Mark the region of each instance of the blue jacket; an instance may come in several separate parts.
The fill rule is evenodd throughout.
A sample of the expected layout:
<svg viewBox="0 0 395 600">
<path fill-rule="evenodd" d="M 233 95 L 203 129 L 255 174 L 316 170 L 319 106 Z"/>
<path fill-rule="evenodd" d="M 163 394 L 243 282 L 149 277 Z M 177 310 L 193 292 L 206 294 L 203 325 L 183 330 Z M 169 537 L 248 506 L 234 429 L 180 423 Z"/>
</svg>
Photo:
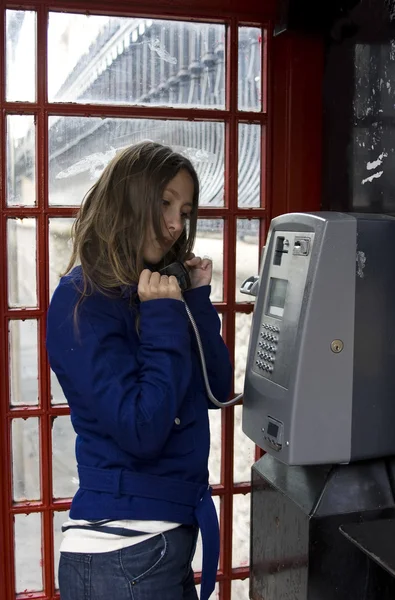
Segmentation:
<svg viewBox="0 0 395 600">
<path fill-rule="evenodd" d="M 202 598 L 208 598 L 213 588 L 213 564 L 220 542 L 210 530 L 216 530 L 214 509 L 208 487 L 209 421 L 207 408 L 215 408 L 207 398 L 194 334 L 183 303 L 171 298 L 131 303 L 131 295 L 137 290 L 130 288 L 112 298 L 96 292 L 85 298 L 78 308 L 77 321 L 74 320 L 74 308 L 79 298 L 78 287 L 81 283 L 81 269 L 77 266 L 70 274 L 62 278 L 51 300 L 47 321 L 47 348 L 51 367 L 59 381 L 69 405 L 72 423 L 77 435 L 76 450 L 80 486 L 72 502 L 70 518 L 91 520 L 112 519 L 164 520 L 189 524 L 198 522 L 202 532 L 204 556 L 203 565 Z M 219 318 L 209 299 L 210 285 L 186 291 L 184 296 L 198 327 L 204 350 L 211 389 L 218 400 L 225 401 L 230 393 L 232 371 L 227 349 L 220 335 Z M 139 334 L 136 325 L 136 317 L 139 312 Z"/>
</svg>

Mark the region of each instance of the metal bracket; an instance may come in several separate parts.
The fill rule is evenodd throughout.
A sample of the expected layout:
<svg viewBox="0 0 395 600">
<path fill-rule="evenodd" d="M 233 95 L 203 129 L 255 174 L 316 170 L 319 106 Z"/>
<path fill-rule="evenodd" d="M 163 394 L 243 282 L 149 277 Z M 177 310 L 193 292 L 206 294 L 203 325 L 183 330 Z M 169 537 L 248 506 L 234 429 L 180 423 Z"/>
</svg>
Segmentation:
<svg viewBox="0 0 395 600">
<path fill-rule="evenodd" d="M 242 284 L 240 288 L 240 292 L 244 294 L 249 295 L 256 297 L 258 293 L 259 285 L 259 277 L 257 276 L 251 276 L 245 280 Z"/>
</svg>

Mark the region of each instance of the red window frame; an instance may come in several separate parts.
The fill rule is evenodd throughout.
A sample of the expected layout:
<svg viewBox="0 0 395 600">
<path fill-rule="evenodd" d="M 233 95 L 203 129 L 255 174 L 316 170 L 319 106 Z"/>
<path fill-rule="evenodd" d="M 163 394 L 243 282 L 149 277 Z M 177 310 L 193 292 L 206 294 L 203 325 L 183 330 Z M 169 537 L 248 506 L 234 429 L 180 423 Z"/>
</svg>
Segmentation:
<svg viewBox="0 0 395 600">
<path fill-rule="evenodd" d="M 225 23 L 228 27 L 226 54 L 227 59 L 226 86 L 227 108 L 221 111 L 148 107 L 49 104 L 46 98 L 46 43 L 47 11 L 64 9 L 73 12 L 109 13 L 102 1 L 66 1 L 26 0 L 21 4 L 5 2 L 0 15 L 0 47 L 5 48 L 5 8 L 37 10 L 37 101 L 33 103 L 5 102 L 5 69 L 4 52 L 0 52 L 1 109 L 0 130 L 0 184 L 1 206 L 0 247 L 1 251 L 0 270 L 0 349 L 0 483 L 0 577 L 4 600 L 15 600 L 13 519 L 14 515 L 35 512 L 42 513 L 43 592 L 19 594 L 19 598 L 56 598 L 54 580 L 53 511 L 67 509 L 69 502 L 54 500 L 52 496 L 51 429 L 54 417 L 68 414 L 67 408 L 50 405 L 50 373 L 45 348 L 45 316 L 48 303 L 48 217 L 66 217 L 75 215 L 75 208 L 48 206 L 48 167 L 47 163 L 48 115 L 109 116 L 147 117 L 154 116 L 169 119 L 222 119 L 225 123 L 225 207 L 201 208 L 199 217 L 224 218 L 224 301 L 215 305 L 223 317 L 223 334 L 233 358 L 235 351 L 235 313 L 251 314 L 253 306 L 249 303 L 236 303 L 236 231 L 238 218 L 261 219 L 260 246 L 264 243 L 266 225 L 270 222 L 268 197 L 271 185 L 270 125 L 267 118 L 270 113 L 270 81 L 268 69 L 271 43 L 271 22 L 261 14 L 243 13 L 236 6 L 218 12 L 218 7 L 199 9 L 197 1 L 192 8 L 158 2 L 155 7 L 134 10 L 130 4 L 121 0 L 113 3 L 111 13 L 115 15 L 166 18 L 198 19 Z M 31 208 L 6 206 L 5 127 L 6 114 L 36 114 L 36 168 L 37 206 Z M 31 309 L 8 308 L 7 280 L 6 223 L 8 217 L 33 217 L 37 218 L 37 277 L 38 307 Z M 233 476 L 234 448 L 234 409 L 228 408 L 222 413 L 222 444 L 221 483 L 214 487 L 214 494 L 221 496 L 221 558 L 218 575 L 221 600 L 230 600 L 232 580 L 248 578 L 248 567 L 232 568 L 233 496 L 251 492 L 250 482 L 234 483 Z M 8 320 L 38 318 L 39 326 L 39 402 L 38 406 L 9 408 L 8 355 Z M 11 452 L 11 419 L 40 416 L 41 474 L 42 501 L 13 504 L 12 495 Z M 257 26 L 266 31 L 265 42 L 262 46 L 262 88 L 263 112 L 239 112 L 237 105 L 237 80 L 238 58 L 238 29 L 240 25 Z M 261 182 L 262 208 L 242 209 L 237 206 L 238 146 L 238 124 L 240 123 L 259 123 L 266 132 L 261 138 Z"/>
</svg>

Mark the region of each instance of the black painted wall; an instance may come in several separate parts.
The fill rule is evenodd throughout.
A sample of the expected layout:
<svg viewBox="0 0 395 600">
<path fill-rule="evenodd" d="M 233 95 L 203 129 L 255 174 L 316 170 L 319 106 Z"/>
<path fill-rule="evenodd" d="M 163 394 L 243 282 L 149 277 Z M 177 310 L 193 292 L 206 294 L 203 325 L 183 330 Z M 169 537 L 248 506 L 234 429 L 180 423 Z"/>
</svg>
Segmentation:
<svg viewBox="0 0 395 600">
<path fill-rule="evenodd" d="M 338 22 L 331 33 L 327 47 L 323 94 L 324 120 L 323 163 L 323 186 L 322 205 L 324 209 L 395 214 L 395 0 L 362 0 L 349 14 L 353 25 Z"/>
</svg>

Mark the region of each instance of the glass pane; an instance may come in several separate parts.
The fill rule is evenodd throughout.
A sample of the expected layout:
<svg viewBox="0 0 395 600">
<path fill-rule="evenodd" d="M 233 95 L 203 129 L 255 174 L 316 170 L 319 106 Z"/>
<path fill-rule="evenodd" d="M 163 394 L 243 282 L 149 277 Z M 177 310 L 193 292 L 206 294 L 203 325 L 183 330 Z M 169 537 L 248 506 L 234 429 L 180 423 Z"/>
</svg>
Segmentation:
<svg viewBox="0 0 395 600">
<path fill-rule="evenodd" d="M 212 485 L 220 483 L 221 479 L 221 409 L 217 410 L 209 410 L 210 426 L 210 433 L 211 439 L 209 461 L 209 466 L 210 484 Z"/>
<path fill-rule="evenodd" d="M 71 255 L 72 249 L 71 230 L 74 219 L 66 218 L 51 218 L 49 221 L 49 268 L 50 297 L 51 297 L 59 281 L 60 276 L 65 270 L 68 264 Z"/>
<path fill-rule="evenodd" d="M 75 442 L 76 436 L 71 424 L 70 416 L 59 416 L 54 419 L 52 430 L 52 445 L 53 467 L 53 494 L 54 498 L 69 498 L 74 496 L 78 486 L 78 479 L 75 455 Z"/>
<path fill-rule="evenodd" d="M 8 267 L 8 302 L 10 307 L 37 307 L 36 275 L 36 219 L 30 218 L 23 219 L 8 219 L 7 224 L 7 245 Z"/>
<path fill-rule="evenodd" d="M 253 275 L 258 275 L 260 250 L 259 243 L 259 219 L 237 219 L 236 263 L 236 302 L 253 302 L 255 297 L 240 293 L 240 287 L 245 279 Z"/>
<path fill-rule="evenodd" d="M 51 405 L 63 404 L 67 404 L 67 401 L 64 395 L 60 385 L 55 374 L 54 374 L 52 370 L 50 372 L 51 398 Z"/>
<path fill-rule="evenodd" d="M 13 500 L 16 502 L 29 500 L 29 501 L 41 499 L 40 488 L 40 468 L 39 419 L 35 418 L 21 419 L 19 418 L 12 421 L 12 463 L 13 485 Z"/>
<path fill-rule="evenodd" d="M 6 10 L 6 101 L 23 101 L 34 102 L 36 98 L 36 13 L 32 11 L 28 11 Z"/>
<path fill-rule="evenodd" d="M 243 208 L 260 207 L 260 189 L 261 167 L 260 159 L 261 153 L 261 126 L 253 124 L 239 124 L 238 131 L 238 207 Z"/>
<path fill-rule="evenodd" d="M 243 495 L 241 494 L 236 494 L 233 498 L 233 532 L 232 555 L 232 568 L 243 567 L 248 567 L 250 558 L 250 494 Z"/>
<path fill-rule="evenodd" d="M 232 600 L 249 600 L 250 596 L 249 595 L 249 578 L 244 580 L 233 580 L 231 588 L 231 596 Z"/>
<path fill-rule="evenodd" d="M 49 123 L 49 200 L 51 205 L 68 205 L 79 206 L 85 194 L 92 186 L 117 151 L 140 141 L 147 139 L 170 146 L 191 160 L 199 175 L 201 192 L 199 201 L 202 206 L 224 206 L 224 124 L 220 122 L 199 122 L 120 119 L 114 119 L 74 117 L 50 117 Z"/>
<path fill-rule="evenodd" d="M 60 555 L 60 551 L 59 551 L 63 536 L 61 529 L 64 524 L 68 518 L 68 512 L 64 511 L 59 512 L 55 511 L 53 514 L 53 528 L 54 550 L 54 565 L 55 585 L 55 589 L 59 590 L 58 570 Z"/>
<path fill-rule="evenodd" d="M 237 313 L 235 325 L 236 326 L 235 339 L 235 358 L 234 381 L 234 387 L 236 395 L 243 392 L 244 386 L 245 372 L 247 357 L 250 332 L 252 320 L 252 314 Z"/>
<path fill-rule="evenodd" d="M 261 59 L 262 31 L 260 28 L 248 27 L 239 27 L 239 42 L 238 65 L 238 106 L 239 110 L 248 111 L 261 111 L 262 106 L 261 101 L 261 88 L 262 68 Z"/>
<path fill-rule="evenodd" d="M 10 206 L 36 206 L 36 141 L 35 118 L 33 115 L 7 115 L 7 204 Z"/>
<path fill-rule="evenodd" d="M 15 515 L 14 531 L 15 539 L 15 575 L 16 593 L 43 591 L 43 586 L 42 567 L 43 563 L 42 556 L 42 547 L 41 534 L 42 530 L 41 517 L 41 513 L 32 513 L 30 514 L 19 514 Z"/>
<path fill-rule="evenodd" d="M 192 563 L 192 567 L 195 573 L 202 570 L 202 555 L 203 557 L 202 548 L 202 541 L 201 534 L 199 531 L 198 541 L 197 543 L 195 555 Z M 218 520 L 220 520 L 220 496 L 214 496 L 213 499 L 216 509 L 218 517 Z M 211 596 L 210 599 L 211 600 Z"/>
<path fill-rule="evenodd" d="M 197 232 L 194 250 L 195 255 L 200 257 L 209 256 L 213 261 L 213 270 L 211 300 L 217 302 L 222 301 L 223 297 L 223 229 L 224 225 L 222 219 L 198 219 Z"/>
<path fill-rule="evenodd" d="M 38 334 L 37 329 L 38 325 L 36 320 L 13 320 L 9 322 L 9 352 L 10 374 L 10 401 L 12 406 L 25 405 L 38 405 Z"/>
<path fill-rule="evenodd" d="M 234 455 L 234 483 L 250 482 L 251 478 L 251 468 L 255 460 L 255 444 L 242 432 L 242 406 L 235 406 L 234 443 L 235 450 Z"/>
<path fill-rule="evenodd" d="M 139 18 L 126 18 L 60 13 L 50 13 L 48 36 L 48 67 L 49 101 L 58 102 L 176 106 L 225 108 L 225 64 L 224 51 L 225 25 L 156 20 Z"/>
</svg>

